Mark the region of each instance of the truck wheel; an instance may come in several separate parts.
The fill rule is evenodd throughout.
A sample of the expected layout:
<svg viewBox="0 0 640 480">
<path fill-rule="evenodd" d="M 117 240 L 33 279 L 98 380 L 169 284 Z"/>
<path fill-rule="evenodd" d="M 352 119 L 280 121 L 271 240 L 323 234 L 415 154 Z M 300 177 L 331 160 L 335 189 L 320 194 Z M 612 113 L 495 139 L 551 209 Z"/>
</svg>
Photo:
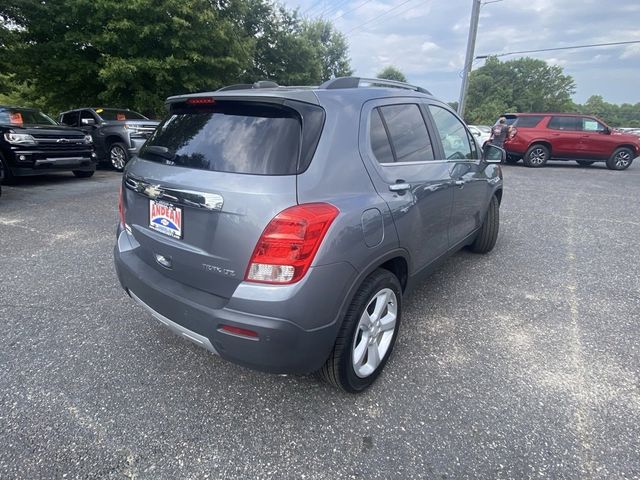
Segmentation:
<svg viewBox="0 0 640 480">
<path fill-rule="evenodd" d="M 535 168 L 543 167 L 548 161 L 550 156 L 550 152 L 548 148 L 544 145 L 540 144 L 534 144 L 527 150 L 523 158 L 524 165 L 528 167 Z"/>
<path fill-rule="evenodd" d="M 95 172 L 96 171 L 82 171 L 74 170 L 73 173 L 77 178 L 89 178 L 93 176 Z"/>
<path fill-rule="evenodd" d="M 623 170 L 629 167 L 633 161 L 634 155 L 631 149 L 624 147 L 620 147 L 614 151 L 611 157 L 607 160 L 606 165 L 608 169 L 615 170 Z"/>
<path fill-rule="evenodd" d="M 119 171 L 123 171 L 125 166 L 129 159 L 127 148 L 125 144 L 120 142 L 115 142 L 110 145 L 108 152 L 108 157 L 111 165 L 115 170 Z"/>
<path fill-rule="evenodd" d="M 596 163 L 592 161 L 578 160 L 576 161 L 579 166 L 586 167 L 590 166 L 594 163 Z"/>
<path fill-rule="evenodd" d="M 474 241 L 470 247 L 473 252 L 478 253 L 488 253 L 493 249 L 497 240 L 499 229 L 499 202 L 495 195 L 491 199 L 488 210 L 483 223 Z"/>
<path fill-rule="evenodd" d="M 6 185 L 10 185 L 15 183 L 15 178 L 11 172 L 6 161 L 0 153 L 0 182 Z"/>
<path fill-rule="evenodd" d="M 400 284 L 396 276 L 388 270 L 378 269 L 363 281 L 348 309 L 337 337 L 334 347 L 325 364 L 318 373 L 328 383 L 350 393 L 357 393 L 363 391 L 372 384 L 382 371 L 392 351 L 399 329 L 402 308 L 402 292 Z"/>
</svg>

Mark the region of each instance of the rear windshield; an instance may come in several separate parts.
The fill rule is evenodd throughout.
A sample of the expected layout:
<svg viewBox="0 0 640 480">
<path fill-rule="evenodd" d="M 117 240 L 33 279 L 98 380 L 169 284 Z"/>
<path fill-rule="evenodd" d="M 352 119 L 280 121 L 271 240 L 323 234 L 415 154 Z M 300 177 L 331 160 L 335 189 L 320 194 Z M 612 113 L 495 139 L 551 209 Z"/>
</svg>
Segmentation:
<svg viewBox="0 0 640 480">
<path fill-rule="evenodd" d="M 122 110 L 106 108 L 99 108 L 94 111 L 105 121 L 115 121 L 138 120 L 145 120 L 148 118 L 138 113 L 127 110 Z"/>
<path fill-rule="evenodd" d="M 296 174 L 301 140 L 301 119 L 294 110 L 280 106 L 244 102 L 222 101 L 210 106 L 186 107 L 174 107 L 172 114 L 163 121 L 141 150 L 139 156 L 145 160 L 203 170 L 264 175 L 279 175 Z"/>
<path fill-rule="evenodd" d="M 44 114 L 37 110 L 32 109 L 12 108 L 8 108 L 0 107 L 0 123 L 4 124 L 23 125 L 57 125 L 56 122 Z"/>
</svg>

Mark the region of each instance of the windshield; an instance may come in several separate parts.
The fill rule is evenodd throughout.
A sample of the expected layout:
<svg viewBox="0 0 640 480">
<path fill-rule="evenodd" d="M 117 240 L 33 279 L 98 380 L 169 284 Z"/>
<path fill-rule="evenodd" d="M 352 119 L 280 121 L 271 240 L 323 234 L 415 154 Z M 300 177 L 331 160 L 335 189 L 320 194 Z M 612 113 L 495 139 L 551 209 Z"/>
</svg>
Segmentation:
<svg viewBox="0 0 640 480">
<path fill-rule="evenodd" d="M 4 124 L 21 125 L 57 125 L 57 123 L 49 117 L 37 110 L 33 109 L 11 108 L 0 107 L 0 123 Z"/>
<path fill-rule="evenodd" d="M 136 112 L 131 111 L 127 110 L 123 110 L 107 108 L 99 108 L 94 111 L 105 121 L 115 121 L 138 120 L 147 120 L 148 118 Z"/>
</svg>

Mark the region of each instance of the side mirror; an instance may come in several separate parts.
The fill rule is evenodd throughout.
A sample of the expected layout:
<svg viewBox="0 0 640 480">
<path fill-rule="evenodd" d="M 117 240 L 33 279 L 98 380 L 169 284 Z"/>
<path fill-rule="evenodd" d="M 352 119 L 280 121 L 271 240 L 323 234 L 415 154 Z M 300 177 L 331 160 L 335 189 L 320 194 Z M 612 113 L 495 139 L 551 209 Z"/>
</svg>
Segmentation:
<svg viewBox="0 0 640 480">
<path fill-rule="evenodd" d="M 95 119 L 91 118 L 83 118 L 81 119 L 81 123 L 84 127 L 85 126 L 95 125 L 96 123 Z"/>
<path fill-rule="evenodd" d="M 488 163 L 503 163 L 506 159 L 506 151 L 498 146 L 492 144 L 486 143 L 483 148 L 483 156 L 484 160 Z"/>
</svg>

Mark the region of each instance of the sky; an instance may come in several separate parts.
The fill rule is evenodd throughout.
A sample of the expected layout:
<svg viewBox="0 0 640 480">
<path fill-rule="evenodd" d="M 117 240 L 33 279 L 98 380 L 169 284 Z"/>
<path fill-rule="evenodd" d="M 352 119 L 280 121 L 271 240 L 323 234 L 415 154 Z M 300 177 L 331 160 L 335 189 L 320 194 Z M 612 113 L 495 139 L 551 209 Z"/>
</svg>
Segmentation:
<svg viewBox="0 0 640 480">
<path fill-rule="evenodd" d="M 346 36 L 350 47 L 351 64 L 357 76 L 368 77 L 374 76 L 387 65 L 396 65 L 407 77 L 409 82 L 426 88 L 445 101 L 458 100 L 465 55 L 472 0 L 283 0 L 289 8 L 299 8 L 300 13 L 309 18 L 319 17 L 329 20 Z M 481 7 L 475 55 L 498 54 L 516 51 L 610 42 L 640 40 L 640 0 L 482 0 L 487 2 Z M 575 101 L 581 103 L 594 93 L 613 103 L 640 103 L 640 43 L 625 46 L 603 47 L 528 54 L 561 67 L 574 78 L 576 85 Z M 482 66 L 483 60 L 476 60 L 474 68 Z M 506 60 L 520 57 L 516 55 L 501 57 Z"/>
</svg>

